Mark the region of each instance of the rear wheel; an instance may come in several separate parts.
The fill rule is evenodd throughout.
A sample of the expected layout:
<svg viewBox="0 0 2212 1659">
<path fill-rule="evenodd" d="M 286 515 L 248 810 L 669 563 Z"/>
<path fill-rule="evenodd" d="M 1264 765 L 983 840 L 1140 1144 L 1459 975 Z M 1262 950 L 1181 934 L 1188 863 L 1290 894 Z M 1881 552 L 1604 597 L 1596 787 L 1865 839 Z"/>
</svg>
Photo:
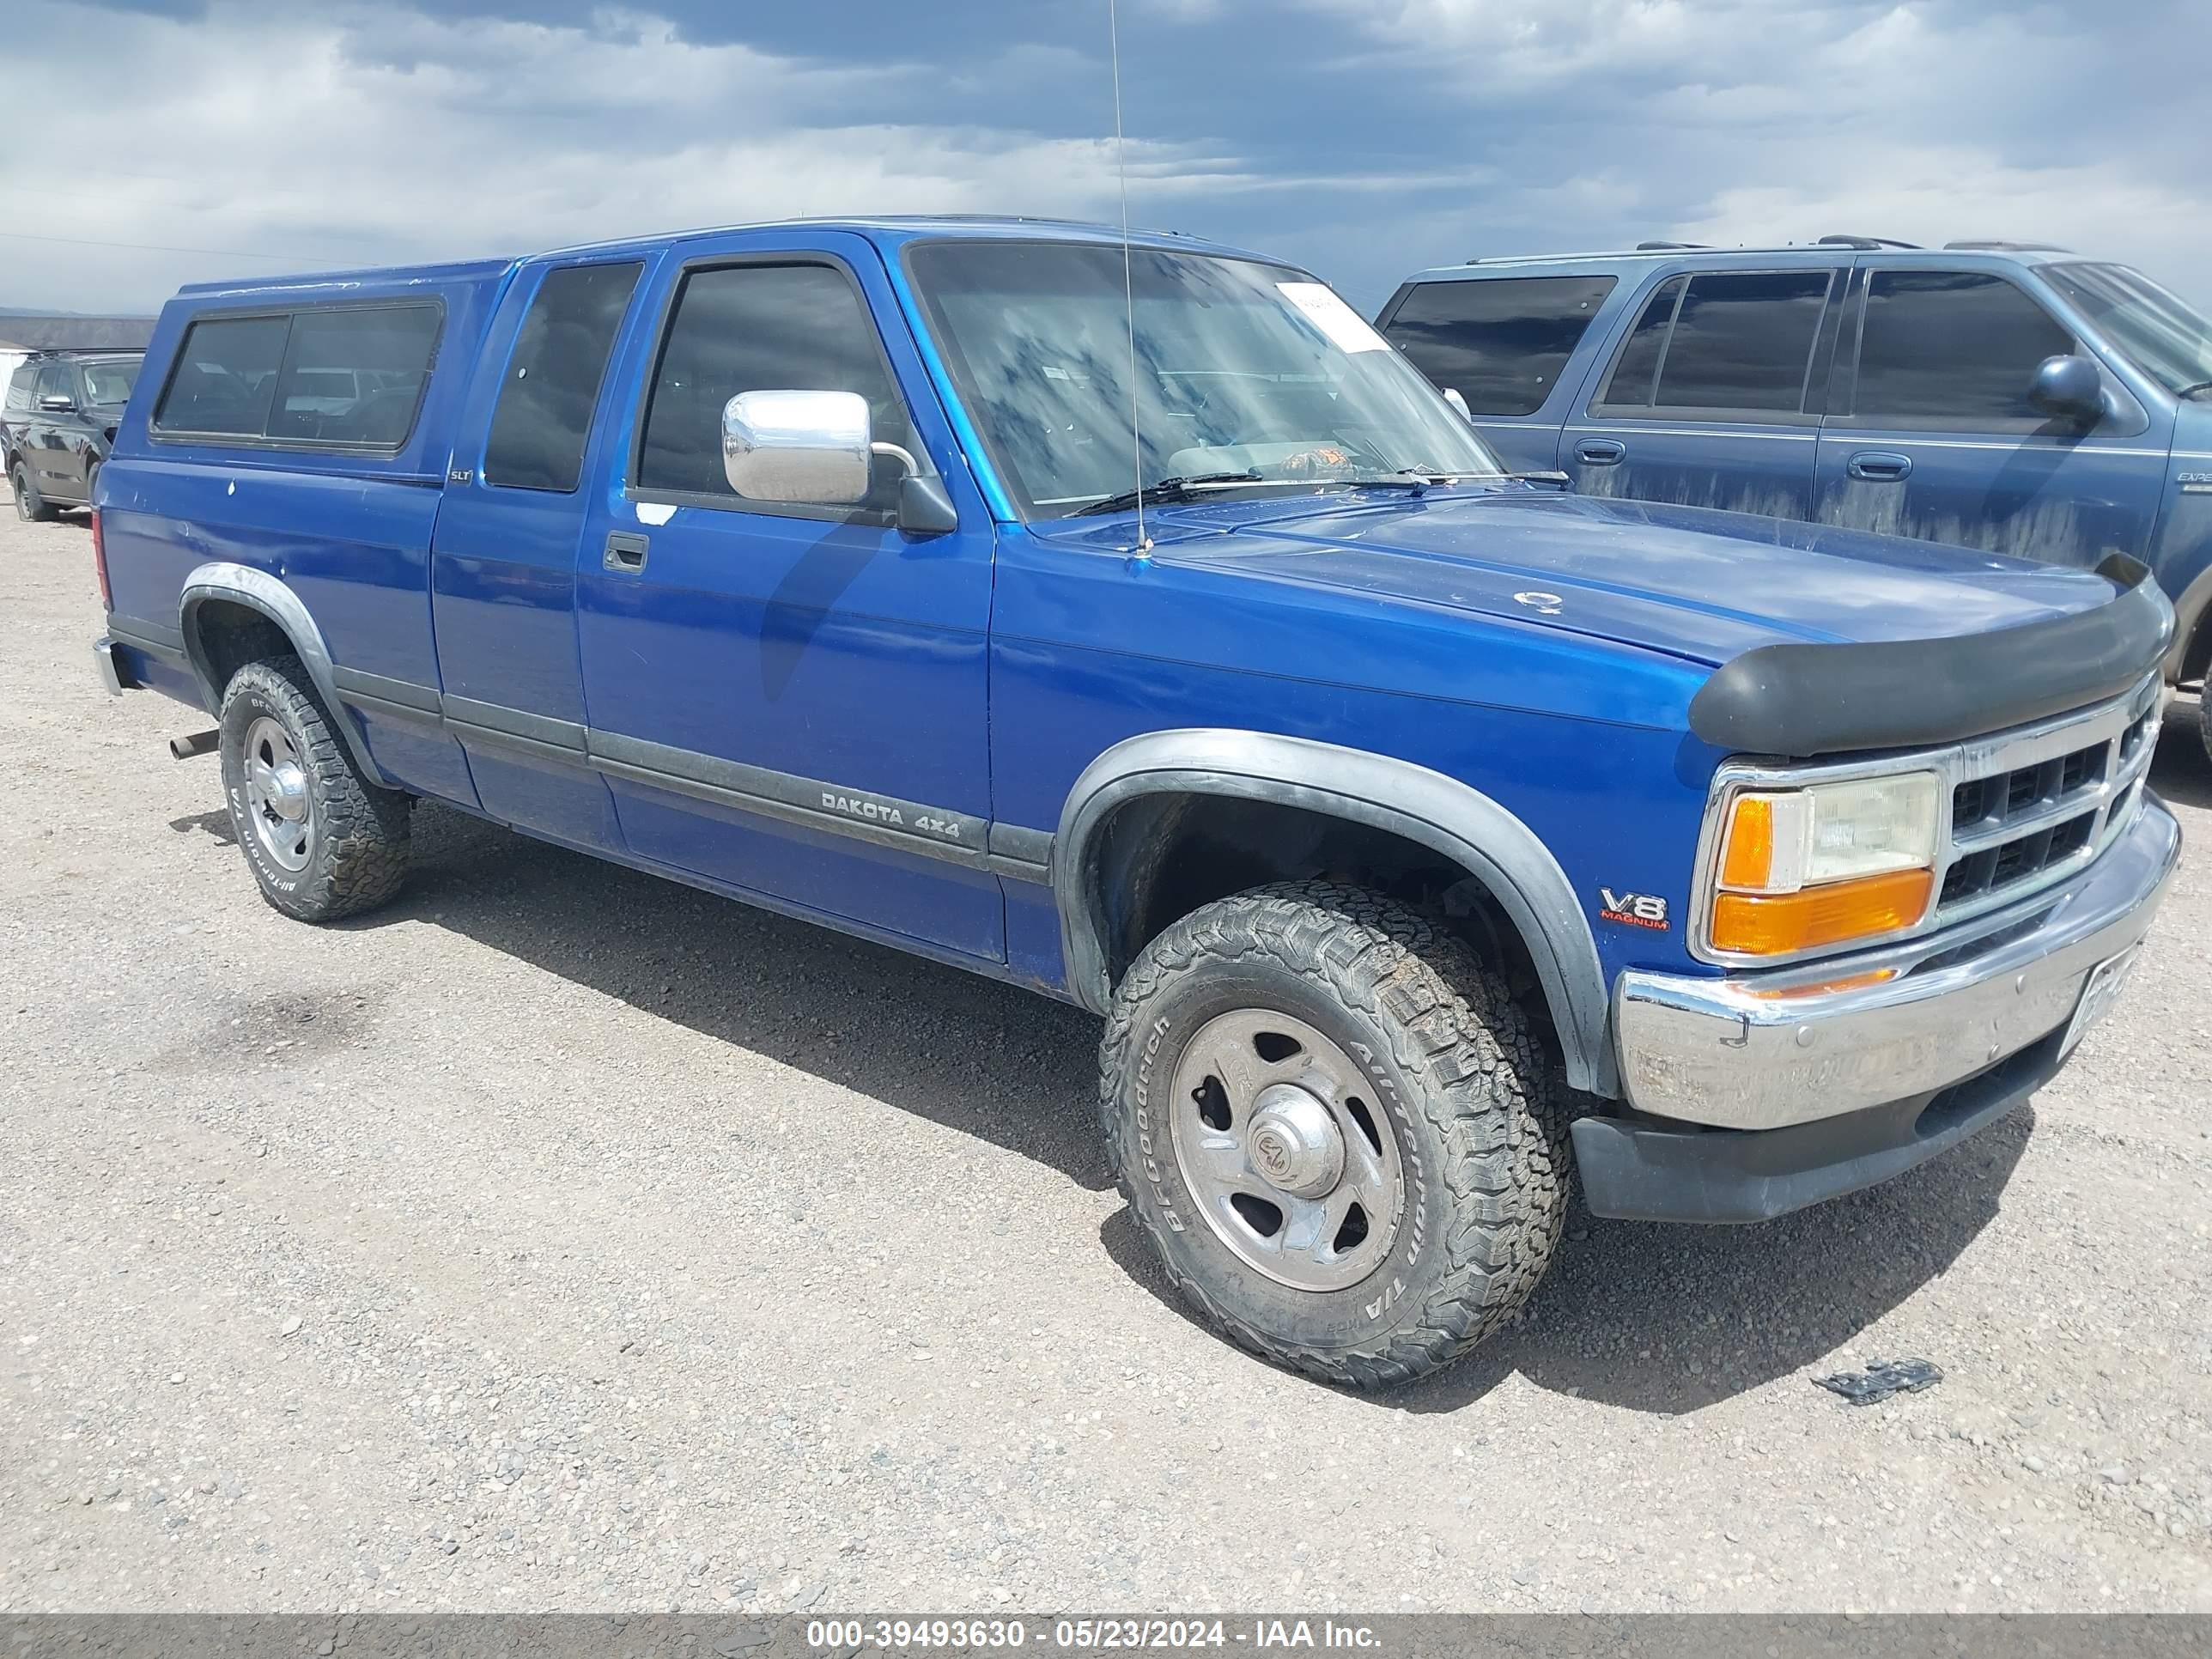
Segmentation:
<svg viewBox="0 0 2212 1659">
<path fill-rule="evenodd" d="M 27 464 L 19 459 L 9 466 L 10 483 L 16 511 L 21 520 L 38 522 L 51 520 L 55 515 L 55 509 L 44 498 Z"/>
<path fill-rule="evenodd" d="M 87 511 L 90 510 L 96 501 L 97 488 L 101 463 L 94 460 L 88 468 L 86 477 L 86 489 L 83 505 Z"/>
<path fill-rule="evenodd" d="M 283 657 L 249 663 L 232 678 L 223 699 L 219 741 L 226 796 L 236 837 L 267 902 L 289 916 L 310 921 L 334 921 L 390 900 L 404 882 L 409 864 L 410 798 L 367 781 L 340 740 L 297 658 Z"/>
<path fill-rule="evenodd" d="M 1426 917 L 1370 891 L 1317 882 L 1267 889 L 1208 905 L 1176 924 L 1145 951 L 1119 987 L 1102 1051 L 1103 1130 L 1126 1197 L 1177 1288 L 1232 1340 L 1277 1364 L 1331 1382 L 1371 1388 L 1439 1368 L 1498 1328 L 1532 1294 L 1557 1244 L 1567 1200 L 1570 1150 L 1547 1065 L 1504 981 Z"/>
</svg>

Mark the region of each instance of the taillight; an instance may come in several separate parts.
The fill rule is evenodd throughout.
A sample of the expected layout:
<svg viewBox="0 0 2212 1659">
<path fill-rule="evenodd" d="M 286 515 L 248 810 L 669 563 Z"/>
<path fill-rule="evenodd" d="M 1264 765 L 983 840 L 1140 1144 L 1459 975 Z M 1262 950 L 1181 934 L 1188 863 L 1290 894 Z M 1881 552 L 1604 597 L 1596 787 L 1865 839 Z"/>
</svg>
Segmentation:
<svg viewBox="0 0 2212 1659">
<path fill-rule="evenodd" d="M 104 548 L 101 510 L 96 506 L 91 509 L 90 520 L 93 555 L 97 580 L 104 611 L 112 611 L 112 605 L 108 569 Z"/>
</svg>

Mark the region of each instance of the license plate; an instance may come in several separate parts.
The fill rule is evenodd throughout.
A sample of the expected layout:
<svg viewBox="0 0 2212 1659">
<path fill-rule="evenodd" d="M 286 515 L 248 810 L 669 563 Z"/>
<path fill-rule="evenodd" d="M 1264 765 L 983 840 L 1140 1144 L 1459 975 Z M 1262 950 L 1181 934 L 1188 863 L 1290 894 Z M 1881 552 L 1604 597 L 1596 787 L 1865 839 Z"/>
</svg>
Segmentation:
<svg viewBox="0 0 2212 1659">
<path fill-rule="evenodd" d="M 2062 1044 L 2060 1058 L 2069 1055 L 2091 1027 L 2108 1013 L 2120 994 L 2139 955 L 2140 946 L 2134 946 L 2100 964 L 2090 973 Z"/>
</svg>

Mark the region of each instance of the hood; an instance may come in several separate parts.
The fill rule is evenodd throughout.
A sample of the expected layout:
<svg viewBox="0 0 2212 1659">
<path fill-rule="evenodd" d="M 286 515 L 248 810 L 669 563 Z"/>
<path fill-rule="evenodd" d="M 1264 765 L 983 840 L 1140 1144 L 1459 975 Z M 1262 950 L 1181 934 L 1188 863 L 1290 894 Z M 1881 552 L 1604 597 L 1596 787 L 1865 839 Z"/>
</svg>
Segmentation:
<svg viewBox="0 0 2212 1659">
<path fill-rule="evenodd" d="M 1891 641 L 1967 635 L 2030 624 L 2094 609 L 2112 600 L 2115 585 L 2090 573 L 1878 534 L 1700 508 L 1589 498 L 1518 485 L 1433 491 L 1421 497 L 1331 495 L 1165 507 L 1147 514 L 1158 563 L 1266 575 L 1574 631 L 1717 666 L 1746 651 L 1772 644 Z"/>
</svg>

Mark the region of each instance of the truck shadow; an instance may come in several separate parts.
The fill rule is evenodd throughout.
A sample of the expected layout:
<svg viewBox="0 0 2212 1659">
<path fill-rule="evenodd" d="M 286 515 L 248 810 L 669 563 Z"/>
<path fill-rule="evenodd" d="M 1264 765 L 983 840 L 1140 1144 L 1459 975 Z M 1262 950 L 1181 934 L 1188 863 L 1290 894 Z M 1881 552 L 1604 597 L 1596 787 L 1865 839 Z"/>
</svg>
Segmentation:
<svg viewBox="0 0 2212 1659">
<path fill-rule="evenodd" d="M 413 873 L 398 903 L 340 927 L 371 929 L 400 921 L 426 921 L 643 1011 L 1047 1164 L 1091 1192 L 1109 1187 L 1093 1109 L 1099 1024 L 1093 1016 L 1036 994 L 515 834 L 428 802 L 415 812 Z M 220 827 L 183 819 L 171 828 L 228 836 L 227 818 Z"/>
<path fill-rule="evenodd" d="M 424 921 L 629 1005 L 1047 1165 L 1091 1192 L 1110 1187 L 1092 1112 L 1097 1021 L 1082 1012 L 1022 991 L 524 837 L 428 805 L 416 813 L 415 877 L 401 903 L 347 927 Z M 1435 1379 L 1372 1399 L 1380 1408 L 1422 1413 L 1459 1410 L 1516 1373 L 1553 1390 L 1664 1415 L 1692 1411 L 1826 1358 L 1943 1270 L 1991 1218 L 2034 1119 L 2024 1109 L 1924 1168 L 1876 1189 L 1762 1226 L 1717 1230 L 1597 1221 L 1577 1206 L 1557 1263 L 1521 1322 Z M 1188 1319 L 1125 1207 L 1103 1226 L 1102 1245 L 1127 1276 Z M 185 819 L 179 831 L 221 834 L 216 824 Z"/>
<path fill-rule="evenodd" d="M 1558 1256 L 1520 1321 L 1440 1374 L 1398 1389 L 1350 1397 L 1380 1409 L 1419 1413 L 1457 1412 L 1516 1376 L 1553 1392 L 1657 1415 L 1686 1414 L 1823 1361 L 1842 1369 L 1896 1354 L 1859 1350 L 1854 1340 L 1947 1268 L 1990 1221 L 2035 1123 L 2029 1104 L 1925 1165 L 1875 1188 L 1762 1224 L 1735 1227 L 1679 1226 L 1595 1219 L 1575 1200 Z M 1130 1275 L 1196 1324 L 1166 1284 L 1125 1207 L 1102 1229 L 1103 1243 Z"/>
</svg>

